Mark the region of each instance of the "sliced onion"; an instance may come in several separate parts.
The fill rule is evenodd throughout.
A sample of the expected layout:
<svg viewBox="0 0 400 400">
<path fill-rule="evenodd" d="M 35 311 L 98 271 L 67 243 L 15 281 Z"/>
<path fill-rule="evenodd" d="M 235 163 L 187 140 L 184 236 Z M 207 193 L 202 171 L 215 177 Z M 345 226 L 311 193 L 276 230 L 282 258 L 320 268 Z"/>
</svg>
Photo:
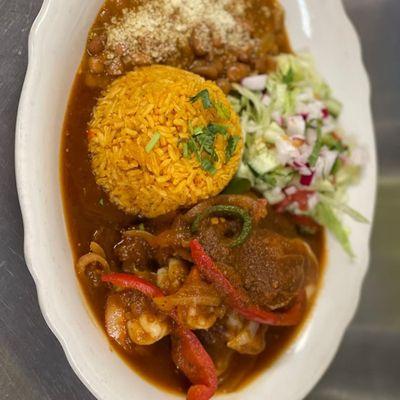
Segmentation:
<svg viewBox="0 0 400 400">
<path fill-rule="evenodd" d="M 141 238 L 148 242 L 152 247 L 158 247 L 158 244 L 157 237 L 146 231 L 138 230 L 132 229 L 134 230 L 128 230 L 124 232 L 124 235 L 130 237 L 136 237 Z"/>
<path fill-rule="evenodd" d="M 97 243 L 93 241 L 90 244 L 90 252 L 98 255 L 104 258 L 105 260 L 106 256 L 106 255 L 102 247 Z"/>
<path fill-rule="evenodd" d="M 78 274 L 82 275 L 86 272 L 86 268 L 91 264 L 95 263 L 100 264 L 103 268 L 104 272 L 108 272 L 110 271 L 110 267 L 108 263 L 104 258 L 97 254 L 93 253 L 88 253 L 79 258 L 79 259 L 76 265 L 77 270 Z"/>
</svg>

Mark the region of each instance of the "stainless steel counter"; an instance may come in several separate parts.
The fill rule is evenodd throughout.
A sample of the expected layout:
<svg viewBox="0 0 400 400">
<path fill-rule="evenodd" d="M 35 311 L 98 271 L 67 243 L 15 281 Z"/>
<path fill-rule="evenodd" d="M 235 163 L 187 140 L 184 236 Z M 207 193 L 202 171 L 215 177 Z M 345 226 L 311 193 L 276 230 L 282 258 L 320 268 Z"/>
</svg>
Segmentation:
<svg viewBox="0 0 400 400">
<path fill-rule="evenodd" d="M 400 399 L 400 181 L 400 0 L 345 0 L 346 6 L 363 42 L 365 61 L 372 80 L 373 92 L 373 106 L 380 159 L 381 163 L 377 214 L 373 233 L 371 266 L 364 288 L 359 310 L 345 337 L 337 357 L 324 377 L 308 398 L 312 400 L 383 399 Z M 27 400 L 53 400 L 94 399 L 71 370 L 59 345 L 45 324 L 38 306 L 34 284 L 25 264 L 23 254 L 23 230 L 14 179 L 14 133 L 16 112 L 27 61 L 27 39 L 30 27 L 41 5 L 42 0 L 0 0 L 0 399 Z"/>
</svg>

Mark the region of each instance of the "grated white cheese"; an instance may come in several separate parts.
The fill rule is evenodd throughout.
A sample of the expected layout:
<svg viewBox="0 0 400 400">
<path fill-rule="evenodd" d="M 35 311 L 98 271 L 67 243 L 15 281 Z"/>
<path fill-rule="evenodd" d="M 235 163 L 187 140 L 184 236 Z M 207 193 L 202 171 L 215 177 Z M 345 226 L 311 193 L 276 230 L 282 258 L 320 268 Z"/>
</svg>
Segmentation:
<svg viewBox="0 0 400 400">
<path fill-rule="evenodd" d="M 219 40 L 221 44 L 238 49 L 252 41 L 250 35 L 244 24 L 240 23 L 240 18 L 244 16 L 246 8 L 244 0 L 148 0 L 134 9 L 125 9 L 121 18 L 113 18 L 111 22 L 107 27 L 107 47 L 109 59 L 122 51 L 123 55 L 138 54 L 150 55 L 153 62 L 162 62 L 175 53 L 178 44 L 184 46 L 188 44 L 192 33 L 194 29 L 200 32 L 205 42 L 209 42 L 211 34 Z"/>
</svg>

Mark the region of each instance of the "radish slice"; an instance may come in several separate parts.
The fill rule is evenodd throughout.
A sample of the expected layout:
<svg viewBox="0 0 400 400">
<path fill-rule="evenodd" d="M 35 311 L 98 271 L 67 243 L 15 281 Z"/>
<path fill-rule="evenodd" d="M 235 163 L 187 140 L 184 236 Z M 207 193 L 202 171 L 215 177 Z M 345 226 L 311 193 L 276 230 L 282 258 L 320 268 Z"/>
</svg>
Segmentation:
<svg viewBox="0 0 400 400">
<path fill-rule="evenodd" d="M 310 186 L 312 183 L 314 177 L 314 173 L 309 174 L 311 175 L 301 175 L 300 180 L 300 184 L 304 186 Z"/>
<path fill-rule="evenodd" d="M 248 89 L 255 91 L 261 91 L 265 89 L 267 79 L 267 75 L 263 74 L 264 75 L 256 75 L 247 77 L 242 80 L 241 84 Z"/>
</svg>

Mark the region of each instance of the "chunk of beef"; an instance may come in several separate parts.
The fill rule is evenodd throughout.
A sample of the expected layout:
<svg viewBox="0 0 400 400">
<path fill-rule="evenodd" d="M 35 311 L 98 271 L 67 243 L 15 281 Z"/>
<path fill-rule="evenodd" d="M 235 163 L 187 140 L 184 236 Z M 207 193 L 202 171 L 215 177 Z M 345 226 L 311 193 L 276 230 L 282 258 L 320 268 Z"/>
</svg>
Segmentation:
<svg viewBox="0 0 400 400">
<path fill-rule="evenodd" d="M 129 237 L 125 237 L 115 246 L 114 251 L 117 257 L 122 263 L 122 269 L 126 272 L 133 272 L 137 270 L 141 271 L 151 269 L 151 263 L 153 258 L 151 246 L 143 238 L 135 237 Z"/>
</svg>

